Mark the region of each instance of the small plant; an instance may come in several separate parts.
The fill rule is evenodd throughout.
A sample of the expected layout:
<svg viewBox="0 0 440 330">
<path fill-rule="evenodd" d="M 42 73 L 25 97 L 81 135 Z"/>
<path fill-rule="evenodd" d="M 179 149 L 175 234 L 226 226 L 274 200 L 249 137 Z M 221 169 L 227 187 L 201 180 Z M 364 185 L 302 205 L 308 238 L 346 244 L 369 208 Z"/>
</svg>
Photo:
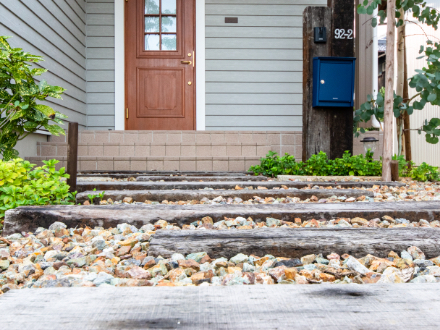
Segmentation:
<svg viewBox="0 0 440 330">
<path fill-rule="evenodd" d="M 91 204 L 94 204 L 94 199 L 100 195 L 93 194 L 89 194 L 87 195 L 89 199 Z M 95 193 L 96 189 L 96 188 L 94 188 L 93 190 Z"/>
<path fill-rule="evenodd" d="M 70 178 L 63 167 L 57 171 L 55 167 L 59 161 L 53 160 L 43 161 L 43 166 L 34 168 L 35 165 L 21 159 L 17 158 L 9 161 L 0 160 L 0 230 L 2 226 L 1 223 L 6 211 L 20 206 L 33 205 L 67 204 L 72 205 L 75 199 L 76 192 L 70 194 L 69 187 L 64 179 Z"/>
<path fill-rule="evenodd" d="M 102 202 L 103 200 L 105 195 L 105 191 L 102 191 L 102 192 L 98 194 L 98 196 Z"/>
</svg>

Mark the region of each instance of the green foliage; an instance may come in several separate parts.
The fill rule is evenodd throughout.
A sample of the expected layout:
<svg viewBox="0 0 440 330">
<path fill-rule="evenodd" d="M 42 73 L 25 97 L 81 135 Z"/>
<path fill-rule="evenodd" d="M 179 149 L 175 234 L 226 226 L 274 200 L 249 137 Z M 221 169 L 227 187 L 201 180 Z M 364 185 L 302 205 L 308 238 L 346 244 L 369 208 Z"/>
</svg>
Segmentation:
<svg viewBox="0 0 440 330">
<path fill-rule="evenodd" d="M 439 14 L 435 8 L 428 6 L 426 1 L 420 0 L 397 0 L 395 8 L 396 26 L 402 26 L 404 17 L 401 17 L 400 11 L 402 8 L 404 12 L 410 11 L 413 17 L 417 19 L 421 23 L 431 26 L 435 29 L 437 29 L 440 17 Z M 370 2 L 369 0 L 364 0 L 363 3 L 359 4 L 357 10 L 359 14 L 365 14 L 372 15 L 374 10 L 382 3 L 382 0 L 374 0 Z M 378 11 L 378 15 L 380 18 L 380 24 L 384 23 L 386 16 L 386 12 L 382 10 Z M 377 24 L 377 18 L 373 16 L 372 24 L 374 28 Z"/>
<path fill-rule="evenodd" d="M 47 71 L 34 65 L 42 60 L 41 56 L 32 55 L 18 48 L 12 48 L 7 41 L 8 37 L 0 36 L 0 153 L 5 161 L 17 157 L 18 153 L 14 148 L 18 141 L 23 139 L 28 135 L 39 129 L 45 128 L 54 135 L 65 134 L 63 129 L 57 125 L 63 124 L 62 119 L 68 118 L 47 105 L 36 103 L 43 101 L 50 97 L 61 99 L 61 95 L 65 90 L 61 87 L 49 85 L 44 79 L 37 83 L 34 78 L 41 75 Z"/>
<path fill-rule="evenodd" d="M 248 169 L 256 175 L 263 175 L 271 177 L 275 177 L 279 175 L 324 176 L 382 176 L 382 161 L 373 160 L 374 153 L 368 151 L 365 157 L 362 155 L 352 156 L 347 150 L 342 157 L 332 160 L 328 159 L 326 153 L 322 152 L 311 157 L 305 162 L 296 162 L 294 157 L 286 153 L 283 157 L 277 156 L 277 152 L 269 151 L 265 158 L 260 159 L 260 165 L 252 166 Z M 417 167 L 412 161 L 409 166 L 403 155 L 394 155 L 393 160 L 399 161 L 399 177 L 410 177 L 415 180 L 420 181 L 440 181 L 440 175 L 437 167 L 434 167 L 424 163 Z"/>
<path fill-rule="evenodd" d="M 294 157 L 286 153 L 284 157 L 280 157 L 274 152 L 270 151 L 265 158 L 261 158 L 261 165 L 252 166 L 249 170 L 255 173 L 256 175 L 260 174 L 273 177 L 277 176 L 281 174 L 294 175 L 332 176 L 344 176 L 348 175 L 357 176 L 376 176 L 381 175 L 381 162 L 373 160 L 373 153 L 368 152 L 365 158 L 363 155 L 353 156 L 347 151 L 344 153 L 343 158 L 333 160 L 329 160 L 326 154 L 323 152 L 313 156 L 305 162 L 296 162 Z"/>
<path fill-rule="evenodd" d="M 89 194 L 87 195 L 89 199 L 91 204 L 95 203 L 94 202 L 94 199 L 99 196 L 95 194 Z M 94 188 L 93 191 L 96 191 L 96 188 Z"/>
<path fill-rule="evenodd" d="M 4 218 L 5 211 L 21 206 L 30 205 L 73 204 L 76 193 L 73 194 L 69 193 L 69 187 L 64 179 L 69 177 L 64 168 L 57 171 L 55 167 L 59 161 L 53 160 L 43 161 L 45 165 L 34 168 L 35 165 L 21 159 L 17 158 L 9 161 L 0 160 L 0 218 Z"/>
<path fill-rule="evenodd" d="M 425 58 L 427 66 L 419 70 L 415 70 L 417 74 L 409 79 L 409 87 L 414 88 L 418 94 L 408 100 L 404 100 L 401 96 L 394 94 L 394 107 L 393 111 L 396 118 L 400 117 L 406 112 L 410 115 L 416 110 L 422 110 L 428 102 L 433 105 L 440 105 L 440 44 L 427 39 L 427 47 L 421 44 L 419 53 L 425 53 L 417 59 Z M 410 13 L 419 22 L 437 29 L 440 18 L 440 13 L 435 8 L 428 6 L 427 2 L 420 0 L 396 0 L 396 25 L 397 27 L 403 24 L 403 18 L 399 10 Z M 354 134 L 359 137 L 358 127 L 360 122 L 367 122 L 374 114 L 379 121 L 383 121 L 384 109 L 384 93 L 380 93 L 375 101 L 369 94 L 366 101 L 359 109 L 355 111 L 354 122 Z M 438 144 L 440 135 L 440 118 L 432 118 L 429 122 L 425 119 L 425 123 L 418 129 L 419 135 L 424 131 L 426 142 L 432 144 Z M 383 0 L 374 0 L 370 2 L 366 0 L 358 6 L 358 13 L 372 15 L 374 11 Z M 382 24 L 386 17 L 386 13 L 382 10 L 378 12 Z M 372 25 L 376 27 L 377 19 L 373 16 Z M 360 133 L 365 133 L 361 128 Z"/>
</svg>

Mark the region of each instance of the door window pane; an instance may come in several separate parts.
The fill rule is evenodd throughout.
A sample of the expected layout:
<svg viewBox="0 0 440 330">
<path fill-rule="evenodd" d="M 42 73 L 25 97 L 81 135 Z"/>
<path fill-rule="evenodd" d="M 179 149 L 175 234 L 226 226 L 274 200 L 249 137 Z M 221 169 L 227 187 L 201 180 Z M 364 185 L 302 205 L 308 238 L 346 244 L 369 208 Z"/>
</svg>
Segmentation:
<svg viewBox="0 0 440 330">
<path fill-rule="evenodd" d="M 169 34 L 165 35 L 162 35 L 162 50 L 166 50 L 173 51 L 177 49 L 176 47 L 176 43 L 177 39 L 175 34 Z"/>
<path fill-rule="evenodd" d="M 145 0 L 144 28 L 145 38 L 145 50 L 152 51 L 164 50 L 165 51 L 177 51 L 177 0 Z"/>
<path fill-rule="evenodd" d="M 164 16 L 162 16 L 162 32 L 177 32 L 176 29 L 176 17 Z"/>
<path fill-rule="evenodd" d="M 159 1 L 161 0 L 145 0 L 145 14 L 159 14 Z"/>
<path fill-rule="evenodd" d="M 145 50 L 160 50 L 160 36 L 157 34 L 149 34 L 145 35 Z"/>
<path fill-rule="evenodd" d="M 176 0 L 162 0 L 162 14 L 176 14 Z"/>
<path fill-rule="evenodd" d="M 160 32 L 159 27 L 159 17 L 146 17 L 145 20 L 145 32 Z"/>
</svg>

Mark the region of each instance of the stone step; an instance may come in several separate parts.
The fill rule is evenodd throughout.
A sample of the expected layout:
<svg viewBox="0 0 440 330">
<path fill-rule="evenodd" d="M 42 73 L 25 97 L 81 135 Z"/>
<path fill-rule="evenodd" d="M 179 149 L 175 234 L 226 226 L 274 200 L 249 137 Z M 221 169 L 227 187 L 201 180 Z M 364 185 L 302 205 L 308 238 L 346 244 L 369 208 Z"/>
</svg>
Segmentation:
<svg viewBox="0 0 440 330">
<path fill-rule="evenodd" d="M 332 196 L 340 196 L 355 197 L 364 196 L 373 197 L 374 193 L 369 191 L 345 189 L 328 189 L 320 190 L 316 189 L 308 190 L 292 190 L 288 191 L 284 190 L 261 190 L 257 191 L 251 190 L 202 190 L 198 191 L 180 190 L 115 190 L 105 191 L 104 199 L 111 199 L 115 201 L 123 200 L 126 197 L 131 197 L 136 202 L 143 202 L 147 200 L 160 202 L 165 200 L 172 201 L 180 201 L 195 200 L 199 201 L 204 198 L 214 199 L 219 196 L 227 198 L 240 198 L 244 200 L 252 199 L 255 195 L 263 198 L 270 197 L 278 198 L 285 197 L 297 197 L 303 200 L 315 196 L 320 199 L 323 198 L 328 198 Z M 76 195 L 77 202 L 82 203 L 89 200 L 88 195 L 97 195 L 102 191 L 85 191 Z M 99 199 L 95 198 L 95 204 L 99 203 Z"/>
<path fill-rule="evenodd" d="M 346 203 L 328 204 L 314 203 L 292 204 L 252 205 L 194 205 L 182 206 L 160 205 L 121 205 L 99 206 L 68 206 L 64 205 L 52 206 L 30 206 L 20 207 L 6 212 L 3 235 L 7 235 L 18 232 L 34 231 L 39 227 L 49 228 L 51 224 L 57 221 L 64 222 L 70 228 L 78 226 L 99 226 L 107 228 L 114 227 L 122 223 L 129 223 L 139 228 L 145 224 L 152 223 L 162 219 L 181 226 L 201 219 L 206 216 L 212 217 L 214 221 L 221 221 L 224 217 L 233 218 L 240 216 L 245 218 L 250 217 L 255 221 L 265 221 L 267 217 L 293 222 L 296 217 L 303 220 L 318 219 L 330 219 L 338 217 L 352 218 L 359 217 L 370 219 L 382 217 L 386 215 L 396 218 L 404 218 L 411 221 L 417 221 L 424 219 L 431 221 L 440 220 L 440 202 L 430 202 L 397 202 L 375 203 Z"/>
<path fill-rule="evenodd" d="M 259 187 L 270 189 L 281 188 L 281 186 L 285 186 L 289 188 L 299 188 L 312 187 L 315 185 L 326 187 L 333 187 L 340 186 L 346 188 L 361 187 L 370 188 L 375 185 L 384 186 L 382 185 L 393 186 L 405 186 L 405 184 L 398 182 L 340 182 L 336 183 L 332 182 L 294 182 L 290 181 L 286 182 L 268 181 L 257 182 L 247 181 L 233 181 L 231 182 L 78 182 L 77 187 L 78 192 L 90 191 L 94 189 L 102 191 L 117 190 L 171 190 L 175 189 L 184 190 L 198 190 L 208 188 L 225 190 L 223 189 L 235 189 L 237 186 L 243 188 L 252 186 L 255 191 Z"/>
<path fill-rule="evenodd" d="M 205 252 L 212 258 L 218 258 L 223 257 L 230 258 L 240 253 L 248 255 L 254 254 L 258 256 L 271 255 L 289 258 L 300 258 L 306 255 L 321 253 L 325 256 L 335 252 L 340 255 L 347 253 L 357 258 L 363 257 L 369 254 L 379 257 L 386 258 L 390 251 L 400 252 L 411 246 L 416 246 L 424 252 L 427 258 L 434 258 L 440 256 L 440 230 L 431 228 L 394 228 L 390 229 L 372 228 L 361 228 L 355 229 L 351 228 L 323 229 L 267 228 L 263 229 L 239 230 L 158 230 L 151 240 L 148 254 L 149 256 L 169 258 L 176 252 L 185 255 L 199 251 Z"/>
</svg>

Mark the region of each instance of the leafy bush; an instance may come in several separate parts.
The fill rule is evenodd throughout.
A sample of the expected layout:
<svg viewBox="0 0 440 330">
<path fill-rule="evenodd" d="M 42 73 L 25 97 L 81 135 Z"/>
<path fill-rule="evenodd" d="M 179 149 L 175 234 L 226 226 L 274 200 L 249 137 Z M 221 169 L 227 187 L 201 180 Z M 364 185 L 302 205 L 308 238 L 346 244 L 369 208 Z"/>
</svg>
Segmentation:
<svg viewBox="0 0 440 330">
<path fill-rule="evenodd" d="M 276 152 L 269 151 L 266 158 L 261 158 L 261 165 L 251 166 L 250 170 L 256 174 L 261 174 L 273 177 L 283 174 L 294 175 L 333 176 L 342 176 L 346 175 L 357 176 L 376 176 L 381 175 L 381 162 L 373 160 L 373 153 L 368 152 L 365 158 L 363 155 L 353 156 L 347 151 L 344 153 L 343 158 L 339 158 L 334 160 L 329 160 L 326 154 L 322 151 L 318 154 L 313 156 L 305 162 L 296 162 L 295 158 L 287 153 L 282 157 L 277 156 Z"/>
<path fill-rule="evenodd" d="M 36 165 L 18 158 L 9 161 L 0 160 L 0 218 L 4 218 L 5 211 L 21 206 L 34 205 L 66 204 L 70 205 L 74 203 L 76 193 L 73 194 L 69 193 L 69 187 L 64 179 L 70 178 L 65 172 L 64 167 L 57 171 L 55 167 L 59 160 L 53 160 L 43 161 L 45 165 L 34 168 Z M 2 226 L 0 222 L 0 230 Z"/>
<path fill-rule="evenodd" d="M 365 157 L 361 155 L 352 156 L 347 150 L 342 157 L 332 160 L 328 159 L 327 154 L 321 151 L 319 154 L 311 156 L 306 162 L 297 162 L 293 156 L 286 153 L 283 157 L 278 156 L 276 152 L 270 151 L 265 158 L 260 159 L 260 165 L 252 166 L 248 169 L 256 174 L 254 175 L 263 175 L 271 177 L 275 177 L 282 174 L 289 175 L 328 176 L 382 176 L 382 161 L 373 160 L 373 153 L 368 151 Z M 424 163 L 417 167 L 412 162 L 410 167 L 403 156 L 394 156 L 393 160 L 399 160 L 399 175 L 402 177 L 410 177 L 415 180 L 422 181 L 440 181 L 438 168 Z"/>
<path fill-rule="evenodd" d="M 431 166 L 424 162 L 416 168 L 415 163 L 411 161 L 408 165 L 408 163 L 403 155 L 397 157 L 397 155 L 393 156 L 393 160 L 397 160 L 399 163 L 399 176 L 404 177 L 410 177 L 415 180 L 420 181 L 440 181 L 440 175 L 438 167 Z"/>
<path fill-rule="evenodd" d="M 18 156 L 18 152 L 14 148 L 19 140 L 23 139 L 28 135 L 42 128 L 46 129 L 54 135 L 65 134 L 64 131 L 58 124 L 63 124 L 62 119 L 67 118 L 66 116 L 56 111 L 47 105 L 37 103 L 45 100 L 49 97 L 61 99 L 61 95 L 65 90 L 61 87 L 49 85 L 44 79 L 37 83 L 34 78 L 46 72 L 46 69 L 32 66 L 36 63 L 43 61 L 41 57 L 27 53 L 18 48 L 12 48 L 7 41 L 8 37 L 0 36 L 0 153 L 5 161 Z M 50 124 L 51 120 L 54 124 Z"/>
</svg>

